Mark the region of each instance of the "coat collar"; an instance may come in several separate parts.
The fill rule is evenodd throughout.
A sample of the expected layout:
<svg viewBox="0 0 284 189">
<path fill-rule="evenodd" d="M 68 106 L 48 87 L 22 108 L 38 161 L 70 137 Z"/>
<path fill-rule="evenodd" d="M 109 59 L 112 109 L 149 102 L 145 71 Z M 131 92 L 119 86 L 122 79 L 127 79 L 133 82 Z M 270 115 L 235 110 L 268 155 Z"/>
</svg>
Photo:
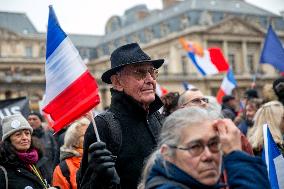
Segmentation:
<svg viewBox="0 0 284 189">
<path fill-rule="evenodd" d="M 175 180 L 173 181 L 179 182 L 189 187 L 190 188 L 209 189 L 219 189 L 224 187 L 225 186 L 224 184 L 216 183 L 215 185 L 211 186 L 206 185 L 202 184 L 183 171 L 173 164 L 169 162 L 164 160 L 161 156 L 162 155 L 158 155 L 157 159 L 156 159 L 148 177 L 147 181 L 148 181 L 152 180 L 150 179 L 156 176 L 162 176 L 170 180 Z"/>
<path fill-rule="evenodd" d="M 163 105 L 163 104 L 160 98 L 156 95 L 155 96 L 155 100 L 150 104 L 148 112 L 144 109 L 140 103 L 135 100 L 135 99 L 128 95 L 123 92 L 118 91 L 114 89 L 110 89 L 111 93 L 112 96 L 110 109 L 116 109 L 118 112 L 123 113 L 123 110 L 125 110 L 129 113 L 143 115 L 150 115 L 159 110 Z"/>
</svg>

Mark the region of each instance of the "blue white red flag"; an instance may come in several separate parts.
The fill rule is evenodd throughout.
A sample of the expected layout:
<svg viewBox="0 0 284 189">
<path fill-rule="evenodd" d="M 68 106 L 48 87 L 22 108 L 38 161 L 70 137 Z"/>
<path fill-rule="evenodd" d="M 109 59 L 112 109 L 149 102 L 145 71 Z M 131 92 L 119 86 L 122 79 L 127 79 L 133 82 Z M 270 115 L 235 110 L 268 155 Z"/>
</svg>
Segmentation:
<svg viewBox="0 0 284 189">
<path fill-rule="evenodd" d="M 179 40 L 183 47 L 186 51 L 188 55 L 189 59 L 190 58 L 197 69 L 203 76 L 215 74 L 222 72 L 226 72 L 229 68 L 229 64 L 228 63 L 225 59 L 220 48 L 213 48 L 203 49 L 202 46 L 197 43 L 191 42 L 187 42 L 184 38 L 180 38 Z"/>
<path fill-rule="evenodd" d="M 260 63 L 267 63 L 272 65 L 276 69 L 282 72 L 284 72 L 284 51 L 283 46 L 280 40 L 276 34 L 273 30 L 272 26 L 270 25 L 268 29 L 266 37 L 262 51 L 260 61 Z"/>
<path fill-rule="evenodd" d="M 265 162 L 267 166 L 268 175 L 271 187 L 271 189 L 284 189 L 284 160 L 283 156 L 277 146 L 277 145 L 274 140 L 267 124 L 264 124 L 263 127 L 264 148 L 264 149 L 262 153 L 262 158 Z"/>
<path fill-rule="evenodd" d="M 185 90 L 189 90 L 197 87 L 195 87 L 195 86 L 185 81 L 183 82 L 183 86 Z"/>
<path fill-rule="evenodd" d="M 222 97 L 226 95 L 231 95 L 233 90 L 237 85 L 237 83 L 234 76 L 233 71 L 230 69 L 229 69 L 226 75 L 223 80 L 219 90 L 216 97 L 218 102 L 221 103 L 222 101 Z"/>
<path fill-rule="evenodd" d="M 52 6 L 49 6 L 49 13 L 47 37 L 46 50 L 46 63 L 45 68 L 46 86 L 45 97 L 42 111 L 45 112 L 52 121 L 52 128 L 57 132 L 64 127 L 81 116 L 88 112 L 97 105 L 100 101 L 98 93 L 98 87 L 96 81 L 86 67 L 78 52 L 65 32 L 61 29 Z"/>
<path fill-rule="evenodd" d="M 168 93 L 168 90 L 160 85 L 161 84 L 156 83 L 156 94 L 160 97 Z"/>
</svg>

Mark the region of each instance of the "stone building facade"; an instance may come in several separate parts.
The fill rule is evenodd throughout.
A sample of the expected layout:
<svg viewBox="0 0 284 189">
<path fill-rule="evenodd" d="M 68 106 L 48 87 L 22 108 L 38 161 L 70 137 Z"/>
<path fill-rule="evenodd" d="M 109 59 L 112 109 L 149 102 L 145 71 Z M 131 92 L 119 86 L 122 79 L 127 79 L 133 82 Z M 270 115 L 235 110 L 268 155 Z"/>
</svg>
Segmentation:
<svg viewBox="0 0 284 189">
<path fill-rule="evenodd" d="M 92 73 L 97 79 L 100 89 L 101 102 L 97 109 L 102 109 L 110 104 L 109 86 L 101 82 L 100 76 L 110 66 L 109 55 L 114 49 L 123 44 L 133 42 L 141 43 L 142 48 L 154 58 L 163 58 L 167 61 L 160 69 L 158 83 L 170 91 L 183 91 L 182 81 L 186 81 L 198 87 L 208 95 L 215 95 L 223 78 L 222 74 L 204 77 L 199 74 L 179 42 L 180 37 L 202 44 L 204 48 L 213 47 L 220 47 L 234 72 L 238 83 L 238 87 L 235 93 L 240 94 L 251 85 L 253 74 L 259 69 L 257 77 L 257 88 L 261 89 L 266 84 L 271 83 L 278 75 L 274 68 L 266 64 L 259 65 L 259 59 L 268 24 L 271 23 L 280 38 L 284 39 L 284 18 L 254 6 L 243 0 L 186 0 L 182 1 L 172 0 L 163 0 L 163 10 L 150 10 L 144 5 L 138 5 L 125 11 L 123 16 L 114 15 L 107 22 L 105 28 L 106 33 L 102 36 L 90 35 L 69 35 Z M 25 14 L 1 12 L 0 18 L 0 98 L 5 98 L 6 91 L 11 91 L 13 97 L 28 95 L 31 100 L 32 108 L 38 108 L 35 103 L 43 97 L 45 84 L 44 75 L 45 49 L 45 34 L 36 31 Z M 3 21 L 2 17 L 8 17 L 15 20 L 21 20 L 21 24 L 11 26 Z"/>
</svg>

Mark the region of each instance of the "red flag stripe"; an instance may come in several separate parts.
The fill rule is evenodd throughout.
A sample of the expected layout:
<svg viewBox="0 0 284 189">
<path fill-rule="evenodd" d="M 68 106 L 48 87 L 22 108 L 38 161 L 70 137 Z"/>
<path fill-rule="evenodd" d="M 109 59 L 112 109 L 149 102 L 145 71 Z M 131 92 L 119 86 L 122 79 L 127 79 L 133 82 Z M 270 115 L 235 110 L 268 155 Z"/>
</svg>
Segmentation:
<svg viewBox="0 0 284 189">
<path fill-rule="evenodd" d="M 86 71 L 75 81 L 70 85 L 61 93 L 55 98 L 45 107 L 43 109 L 44 112 L 50 115 L 50 116 L 54 121 L 54 128 L 55 132 L 66 126 L 73 120 L 77 119 L 78 115 L 82 115 L 86 113 L 99 103 L 98 87 L 95 80 L 89 72 L 90 71 Z"/>
<path fill-rule="evenodd" d="M 219 71 L 220 72 L 227 71 L 229 69 L 229 65 L 225 58 L 224 57 L 220 49 L 218 48 L 210 48 L 208 49 L 212 63 L 214 64 Z"/>
<path fill-rule="evenodd" d="M 216 97 L 218 102 L 221 104 L 222 102 L 222 97 L 225 96 L 225 92 L 221 89 L 219 89 L 219 90 Z"/>
</svg>

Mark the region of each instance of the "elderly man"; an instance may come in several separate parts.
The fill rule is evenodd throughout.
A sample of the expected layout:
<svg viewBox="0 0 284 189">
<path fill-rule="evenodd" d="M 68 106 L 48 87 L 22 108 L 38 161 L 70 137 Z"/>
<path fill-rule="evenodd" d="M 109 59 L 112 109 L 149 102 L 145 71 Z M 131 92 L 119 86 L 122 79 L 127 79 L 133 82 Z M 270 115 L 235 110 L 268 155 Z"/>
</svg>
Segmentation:
<svg viewBox="0 0 284 189">
<path fill-rule="evenodd" d="M 79 188 L 114 188 L 119 187 L 125 189 L 133 189 L 137 187 L 145 158 L 153 151 L 157 144 L 157 139 L 161 126 L 161 118 L 158 111 L 163 105 L 159 98 L 155 93 L 156 81 L 158 74 L 158 69 L 163 63 L 164 59 L 153 60 L 141 49 L 137 43 L 132 43 L 117 48 L 111 55 L 111 69 L 105 72 L 102 76 L 102 81 L 108 84 L 112 84 L 111 93 L 111 103 L 108 111 L 96 117 L 95 120 L 99 135 L 103 142 L 98 142 L 95 135 L 93 125 L 90 125 L 85 135 L 84 146 L 84 150 L 80 170 L 77 178 Z"/>
<path fill-rule="evenodd" d="M 208 98 L 206 98 L 200 90 L 196 88 L 193 88 L 186 91 L 179 97 L 178 106 L 180 108 L 192 106 L 199 106 L 205 108 L 209 107 L 208 106 L 208 102 L 209 102 Z"/>
</svg>

